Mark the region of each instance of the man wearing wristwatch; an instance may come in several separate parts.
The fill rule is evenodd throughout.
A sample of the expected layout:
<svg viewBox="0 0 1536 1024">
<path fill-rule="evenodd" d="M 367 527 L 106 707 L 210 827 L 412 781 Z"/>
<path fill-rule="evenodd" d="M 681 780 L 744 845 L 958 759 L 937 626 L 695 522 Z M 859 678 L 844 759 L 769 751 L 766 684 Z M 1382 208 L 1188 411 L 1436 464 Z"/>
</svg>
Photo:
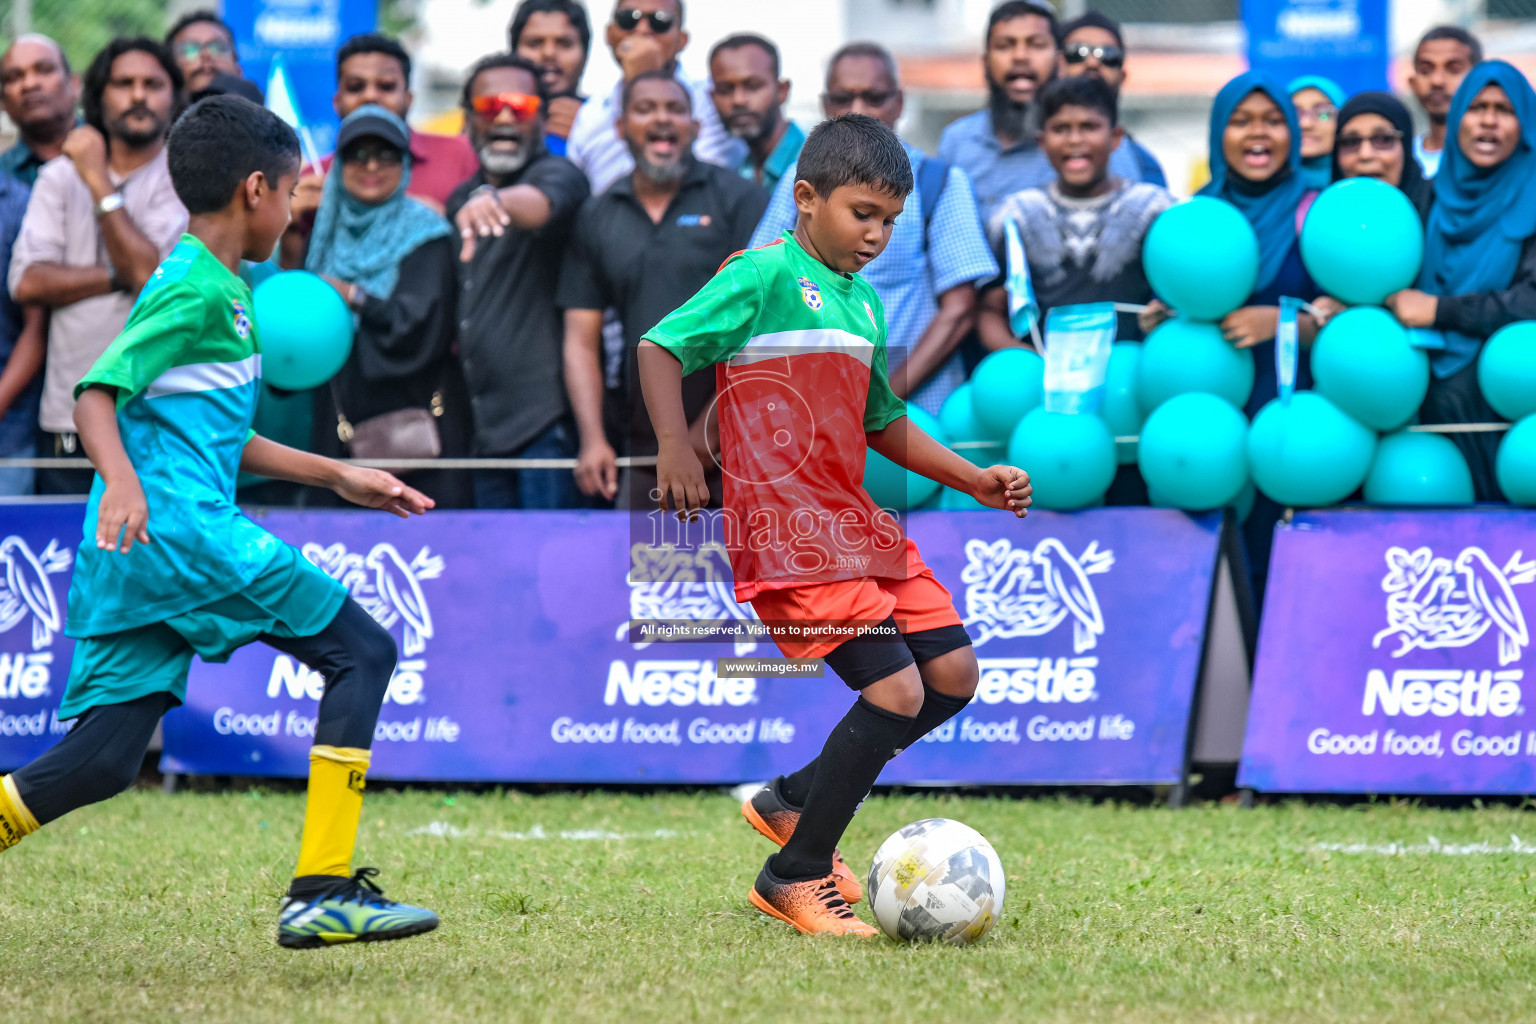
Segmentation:
<svg viewBox="0 0 1536 1024">
<path fill-rule="evenodd" d="M 101 51 L 86 72 L 82 88 L 85 122 L 66 136 L 62 155 L 43 165 L 14 246 L 8 285 L 16 302 L 50 307 L 47 359 L 41 405 L 39 454 L 45 457 L 81 457 L 73 422 L 73 388 L 123 327 L 140 290 L 186 229 L 188 216 L 172 187 L 165 152 L 166 134 L 182 106 L 183 76 L 163 45 L 146 38 L 118 38 Z M 82 493 L 89 490 L 92 473 L 88 470 L 39 470 L 36 480 L 37 493 Z"/>
</svg>

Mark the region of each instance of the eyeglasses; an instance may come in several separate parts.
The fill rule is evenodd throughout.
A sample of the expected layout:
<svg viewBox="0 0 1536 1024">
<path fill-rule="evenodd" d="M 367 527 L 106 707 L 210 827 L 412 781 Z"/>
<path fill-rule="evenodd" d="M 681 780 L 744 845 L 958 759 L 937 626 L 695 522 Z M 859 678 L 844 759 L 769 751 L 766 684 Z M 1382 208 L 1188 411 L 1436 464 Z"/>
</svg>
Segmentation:
<svg viewBox="0 0 1536 1024">
<path fill-rule="evenodd" d="M 342 163 L 365 165 L 376 162 L 380 167 L 388 167 L 400 165 L 404 159 L 401 151 L 387 144 L 381 143 L 360 143 L 345 150 L 342 155 Z"/>
<path fill-rule="evenodd" d="M 475 114 L 488 123 L 495 121 L 504 110 L 510 111 L 516 120 L 521 122 L 533 120 L 538 115 L 543 103 L 538 96 L 520 93 L 500 93 L 496 94 L 477 96 L 471 99 L 471 107 Z"/>
<path fill-rule="evenodd" d="M 1396 130 L 1380 130 L 1365 136 L 1353 133 L 1341 135 L 1338 140 L 1339 153 L 1352 153 L 1357 151 L 1367 142 L 1373 150 L 1380 152 L 1391 152 L 1397 150 L 1402 145 L 1403 133 Z"/>
<path fill-rule="evenodd" d="M 677 26 L 677 16 L 666 11 L 645 12 L 632 8 L 617 8 L 612 19 L 614 25 L 622 31 L 628 32 L 636 30 L 642 20 L 647 21 L 653 33 L 660 35 L 670 32 Z"/>
<path fill-rule="evenodd" d="M 872 107 L 882 107 L 897 95 L 897 91 L 889 91 L 867 90 L 861 92 L 845 91 L 839 91 L 828 91 L 823 97 L 826 104 L 831 107 L 838 108 L 851 106 L 857 101 L 862 100 L 865 105 Z"/>
<path fill-rule="evenodd" d="M 1337 116 L 1338 108 L 1329 105 L 1307 108 L 1297 107 L 1298 121 L 1314 120 L 1319 123 L 1326 124 L 1333 120 Z"/>
<path fill-rule="evenodd" d="M 1096 59 L 1104 68 L 1119 68 L 1123 66 L 1125 54 L 1122 48 L 1114 46 L 1089 46 L 1084 43 L 1063 49 L 1063 59 L 1070 64 L 1078 64 L 1086 62 L 1090 58 Z"/>
<path fill-rule="evenodd" d="M 182 42 L 175 47 L 175 52 L 178 59 L 184 61 L 192 61 L 198 59 L 200 55 L 205 53 L 212 57 L 217 58 L 227 57 L 233 55 L 233 49 L 231 45 L 223 40 L 215 39 L 200 43 L 191 41 Z"/>
</svg>

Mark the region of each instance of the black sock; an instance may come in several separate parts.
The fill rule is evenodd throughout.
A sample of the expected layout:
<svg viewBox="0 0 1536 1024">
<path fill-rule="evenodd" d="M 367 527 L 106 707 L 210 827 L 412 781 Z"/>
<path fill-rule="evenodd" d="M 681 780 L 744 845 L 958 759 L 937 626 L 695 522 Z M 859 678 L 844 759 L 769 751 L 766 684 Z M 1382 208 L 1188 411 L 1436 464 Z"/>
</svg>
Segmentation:
<svg viewBox="0 0 1536 1024">
<path fill-rule="evenodd" d="M 924 703 L 900 745 L 903 750 L 919 741 L 930 732 L 962 711 L 971 701 L 971 697 L 958 697 L 945 694 L 924 685 Z"/>
<path fill-rule="evenodd" d="M 832 731 L 818 760 L 819 764 L 808 793 L 800 819 L 788 843 L 770 861 L 770 870 L 779 879 L 794 880 L 823 877 L 831 873 L 833 851 L 858 807 L 909 730 L 915 718 L 882 709 L 861 697 Z"/>
<path fill-rule="evenodd" d="M 779 796 L 788 805 L 795 809 L 802 809 L 809 794 L 812 783 L 816 774 L 819 756 L 794 773 L 782 777 L 779 788 Z"/>
<path fill-rule="evenodd" d="M 971 702 L 969 697 L 957 697 L 941 693 L 924 685 L 924 704 L 913 721 L 897 752 L 917 742 L 934 729 L 959 713 Z M 815 758 L 800 769 L 781 778 L 778 796 L 793 809 L 803 809 L 817 770 L 819 758 Z"/>
</svg>

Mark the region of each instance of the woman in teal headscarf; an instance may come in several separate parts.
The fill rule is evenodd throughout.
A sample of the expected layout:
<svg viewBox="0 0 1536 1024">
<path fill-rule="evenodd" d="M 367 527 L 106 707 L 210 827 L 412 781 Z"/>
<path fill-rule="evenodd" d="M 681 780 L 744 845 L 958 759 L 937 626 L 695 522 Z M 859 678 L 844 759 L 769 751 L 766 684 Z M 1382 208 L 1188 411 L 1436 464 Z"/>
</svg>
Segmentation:
<svg viewBox="0 0 1536 1024">
<path fill-rule="evenodd" d="M 1405 326 L 1434 329 L 1444 341 L 1444 347 L 1431 352 L 1431 385 L 1420 418 L 1425 423 L 1492 422 L 1500 419 L 1482 397 L 1475 374 L 1483 340 L 1508 323 L 1536 318 L 1536 156 L 1536 94 L 1520 71 L 1504 61 L 1490 60 L 1473 67 L 1456 91 L 1448 117 L 1448 138 L 1440 171 L 1434 180 L 1435 201 L 1426 230 L 1425 255 L 1418 286 L 1389 296 L 1387 304 Z M 1452 434 L 1469 462 L 1478 500 L 1502 500 L 1494 473 L 1498 434 Z"/>
<path fill-rule="evenodd" d="M 444 455 L 464 452 L 463 414 L 445 417 L 442 395 L 463 393 L 447 384 L 458 372 L 452 351 L 457 321 L 457 255 L 449 222 L 405 193 L 410 179 L 409 133 L 404 121 L 381 106 L 365 105 L 344 118 L 337 137 L 337 158 L 326 179 L 304 266 L 329 281 L 357 314 L 352 352 L 329 386 L 317 390 L 313 447 L 323 454 L 345 457 L 352 426 L 405 408 L 430 409 L 435 416 Z M 447 474 L 434 471 L 410 475 L 412 484 L 444 503 Z"/>
<path fill-rule="evenodd" d="M 1287 90 L 1296 109 L 1301 135 L 1302 177 L 1309 189 L 1318 190 L 1326 188 L 1332 181 L 1333 150 L 1339 111 L 1346 99 L 1344 91 L 1330 79 L 1316 74 L 1296 78 L 1289 83 Z"/>
</svg>

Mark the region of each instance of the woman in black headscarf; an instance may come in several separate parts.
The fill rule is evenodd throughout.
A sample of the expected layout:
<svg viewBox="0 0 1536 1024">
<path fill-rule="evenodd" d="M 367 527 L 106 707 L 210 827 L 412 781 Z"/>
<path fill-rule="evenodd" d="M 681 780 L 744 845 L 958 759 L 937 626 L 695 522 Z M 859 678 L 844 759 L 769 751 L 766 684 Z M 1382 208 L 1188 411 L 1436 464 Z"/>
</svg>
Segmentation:
<svg viewBox="0 0 1536 1024">
<path fill-rule="evenodd" d="M 1334 141 L 1332 175 L 1334 181 L 1354 177 L 1375 178 L 1400 189 L 1414 205 L 1422 220 L 1427 220 L 1433 197 L 1432 183 L 1423 177 L 1421 168 L 1411 152 L 1413 133 L 1411 116 L 1403 103 L 1387 92 L 1364 92 L 1349 99 L 1340 110 Z"/>
</svg>

